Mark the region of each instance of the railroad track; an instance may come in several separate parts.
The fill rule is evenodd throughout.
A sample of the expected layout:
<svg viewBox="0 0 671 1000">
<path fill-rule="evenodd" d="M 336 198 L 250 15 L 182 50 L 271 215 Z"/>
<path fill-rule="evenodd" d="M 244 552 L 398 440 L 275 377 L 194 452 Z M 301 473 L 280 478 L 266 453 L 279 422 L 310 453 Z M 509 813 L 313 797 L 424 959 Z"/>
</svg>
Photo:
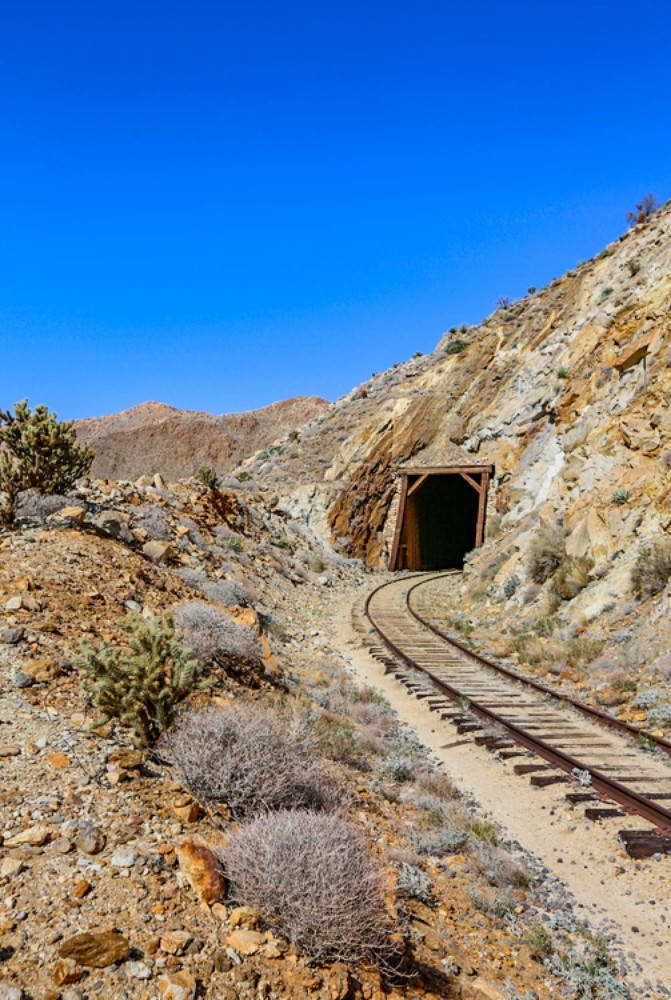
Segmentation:
<svg viewBox="0 0 671 1000">
<path fill-rule="evenodd" d="M 457 726 L 457 733 L 506 759 L 519 758 L 514 770 L 541 787 L 562 782 L 569 783 L 568 799 L 575 805 L 584 804 L 588 819 L 599 820 L 636 813 L 655 825 L 653 830 L 624 830 L 619 833 L 629 854 L 639 857 L 671 852 L 671 758 L 671 742 L 660 739 L 556 692 L 470 650 L 421 616 L 413 606 L 412 599 L 418 589 L 446 574 L 395 579 L 376 588 L 367 598 L 362 615 L 371 652 L 418 698 L 425 699 L 429 707 Z M 660 752 L 644 752 L 637 740 Z"/>
</svg>

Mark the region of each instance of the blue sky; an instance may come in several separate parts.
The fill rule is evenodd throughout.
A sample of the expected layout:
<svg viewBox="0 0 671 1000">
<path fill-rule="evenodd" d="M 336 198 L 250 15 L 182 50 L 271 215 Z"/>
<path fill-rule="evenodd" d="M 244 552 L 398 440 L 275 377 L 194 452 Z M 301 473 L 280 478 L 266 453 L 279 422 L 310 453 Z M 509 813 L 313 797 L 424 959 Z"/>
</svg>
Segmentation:
<svg viewBox="0 0 671 1000">
<path fill-rule="evenodd" d="M 500 296 L 518 297 L 595 253 L 625 229 L 625 212 L 647 192 L 671 198 L 671 4 L 498 2 L 315 3 L 101 2 L 24 3 L 1 6 L 0 41 L 0 407 L 27 396 L 69 418 L 113 412 L 151 398 L 212 413 L 251 408 L 300 393 L 335 398 L 376 371 L 433 346 L 445 328 L 484 317 Z"/>
</svg>

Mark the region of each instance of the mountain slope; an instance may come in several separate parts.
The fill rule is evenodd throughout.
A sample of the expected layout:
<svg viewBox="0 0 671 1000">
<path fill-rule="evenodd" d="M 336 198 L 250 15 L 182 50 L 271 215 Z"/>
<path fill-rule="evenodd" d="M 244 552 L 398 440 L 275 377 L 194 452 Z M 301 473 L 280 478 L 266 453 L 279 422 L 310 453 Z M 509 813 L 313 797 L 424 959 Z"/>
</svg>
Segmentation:
<svg viewBox="0 0 671 1000">
<path fill-rule="evenodd" d="M 98 478 L 133 480 L 144 474 L 161 473 L 166 479 L 173 480 L 192 476 L 200 465 L 208 464 L 222 472 L 231 470 L 241 458 L 271 443 L 279 436 L 294 429 L 328 409 L 328 401 L 312 396 L 281 401 L 260 409 L 218 416 L 203 412 L 181 410 L 156 402 L 148 402 L 118 414 L 78 421 L 76 425 L 78 437 L 92 446 L 96 454 L 91 474 Z"/>
</svg>

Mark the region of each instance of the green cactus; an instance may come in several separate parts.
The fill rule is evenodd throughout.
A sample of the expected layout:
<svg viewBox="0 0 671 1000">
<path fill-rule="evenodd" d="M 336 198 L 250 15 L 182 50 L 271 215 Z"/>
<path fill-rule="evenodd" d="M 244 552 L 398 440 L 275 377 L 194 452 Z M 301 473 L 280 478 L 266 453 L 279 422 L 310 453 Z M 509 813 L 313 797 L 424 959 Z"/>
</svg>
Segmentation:
<svg viewBox="0 0 671 1000">
<path fill-rule="evenodd" d="M 168 728 L 174 719 L 177 705 L 193 692 L 211 686 L 213 679 L 203 679 L 203 667 L 181 643 L 170 615 L 166 614 L 161 621 L 153 618 L 145 620 L 135 613 L 117 623 L 130 636 L 126 648 L 105 643 L 97 650 L 87 644 L 82 644 L 82 654 L 76 664 L 88 673 L 90 680 L 85 684 L 102 714 L 95 725 L 102 725 L 114 719 L 132 728 L 140 745 L 151 746 L 162 732 Z"/>
</svg>

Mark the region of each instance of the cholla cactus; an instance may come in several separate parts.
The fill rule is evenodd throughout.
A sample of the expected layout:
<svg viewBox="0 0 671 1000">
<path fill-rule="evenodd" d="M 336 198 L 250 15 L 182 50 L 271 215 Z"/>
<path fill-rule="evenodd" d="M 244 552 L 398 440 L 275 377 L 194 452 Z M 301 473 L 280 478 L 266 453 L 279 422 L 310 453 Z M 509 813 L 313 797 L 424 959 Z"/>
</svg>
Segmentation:
<svg viewBox="0 0 671 1000">
<path fill-rule="evenodd" d="M 90 676 L 87 686 L 101 712 L 98 726 L 115 719 L 134 729 L 138 743 L 149 747 L 173 721 L 177 705 L 192 692 L 209 686 L 214 682 L 203 678 L 203 666 L 182 646 L 170 615 L 165 615 L 162 621 L 154 619 L 145 620 L 136 614 L 118 623 L 130 637 L 127 648 L 104 643 L 98 651 L 85 644 L 78 663 Z"/>
<path fill-rule="evenodd" d="M 61 494 L 67 492 L 77 480 L 89 471 L 94 455 L 88 445 L 78 445 L 72 421 L 59 423 L 55 414 L 50 412 L 46 406 L 37 406 L 34 412 L 30 411 L 27 400 L 14 404 L 14 413 L 0 410 L 0 520 L 7 526 L 13 525 L 19 496 L 22 491 L 33 489 L 42 494 Z"/>
</svg>

